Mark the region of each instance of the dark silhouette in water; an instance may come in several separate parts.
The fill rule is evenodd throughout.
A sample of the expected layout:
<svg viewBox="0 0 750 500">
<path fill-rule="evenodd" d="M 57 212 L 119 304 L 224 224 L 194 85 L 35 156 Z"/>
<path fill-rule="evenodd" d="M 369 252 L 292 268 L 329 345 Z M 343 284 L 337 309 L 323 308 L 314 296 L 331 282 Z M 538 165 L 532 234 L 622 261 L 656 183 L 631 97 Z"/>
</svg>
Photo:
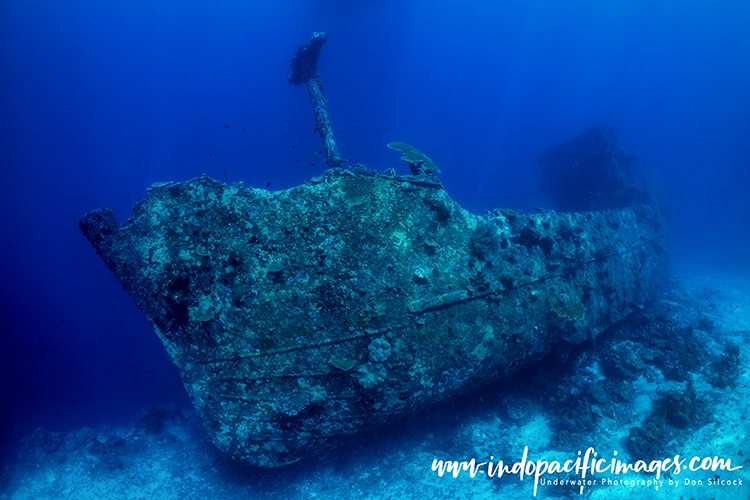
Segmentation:
<svg viewBox="0 0 750 500">
<path fill-rule="evenodd" d="M 542 154 L 538 159 L 543 171 L 542 189 L 551 197 L 555 209 L 562 211 L 579 211 L 602 210 L 625 207 L 636 201 L 643 193 L 643 188 L 636 183 L 633 168 L 636 158 L 622 146 L 614 130 L 604 126 L 597 126 Z"/>
</svg>

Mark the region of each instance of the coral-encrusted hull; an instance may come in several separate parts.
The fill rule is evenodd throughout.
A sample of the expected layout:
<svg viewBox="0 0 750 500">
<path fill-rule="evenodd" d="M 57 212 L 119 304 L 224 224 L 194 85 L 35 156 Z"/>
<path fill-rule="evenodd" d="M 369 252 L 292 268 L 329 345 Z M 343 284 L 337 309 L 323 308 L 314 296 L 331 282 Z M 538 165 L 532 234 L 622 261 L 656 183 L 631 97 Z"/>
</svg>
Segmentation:
<svg viewBox="0 0 750 500">
<path fill-rule="evenodd" d="M 343 437 L 397 418 L 506 375 L 534 361 L 562 341 L 581 342 L 622 318 L 645 300 L 661 275 L 667 242 L 661 213 L 654 203 L 601 212 L 525 215 L 506 210 L 479 217 L 464 211 L 440 186 L 408 177 L 367 175 L 336 169 L 297 188 L 276 192 L 225 185 L 206 177 L 155 187 L 134 208 L 134 218 L 120 228 L 107 208 L 95 211 L 80 219 L 81 229 L 154 327 L 180 371 L 189 394 L 218 448 L 250 464 L 267 467 L 290 463 L 339 443 Z"/>
</svg>

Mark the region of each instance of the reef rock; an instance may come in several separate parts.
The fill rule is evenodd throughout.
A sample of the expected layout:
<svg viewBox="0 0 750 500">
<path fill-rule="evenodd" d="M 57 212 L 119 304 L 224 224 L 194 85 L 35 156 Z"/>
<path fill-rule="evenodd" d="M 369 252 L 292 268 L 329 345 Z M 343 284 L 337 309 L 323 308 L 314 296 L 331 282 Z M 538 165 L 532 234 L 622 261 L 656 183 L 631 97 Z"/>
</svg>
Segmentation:
<svg viewBox="0 0 750 500">
<path fill-rule="evenodd" d="M 104 208 L 85 215 L 78 222 L 83 232 L 153 326 L 179 370 L 191 398 L 217 448 L 249 464 L 266 467 L 288 464 L 334 446 L 347 436 L 383 424 L 509 374 L 539 359 L 561 342 L 580 342 L 593 337 L 643 303 L 659 280 L 666 257 L 666 237 L 662 210 L 652 201 L 604 212 L 523 214 L 503 209 L 484 216 L 472 215 L 454 202 L 440 185 L 413 177 L 386 176 L 337 168 L 296 188 L 276 192 L 223 184 L 207 177 L 155 186 L 133 209 L 134 217 L 118 228 L 111 210 Z"/>
</svg>

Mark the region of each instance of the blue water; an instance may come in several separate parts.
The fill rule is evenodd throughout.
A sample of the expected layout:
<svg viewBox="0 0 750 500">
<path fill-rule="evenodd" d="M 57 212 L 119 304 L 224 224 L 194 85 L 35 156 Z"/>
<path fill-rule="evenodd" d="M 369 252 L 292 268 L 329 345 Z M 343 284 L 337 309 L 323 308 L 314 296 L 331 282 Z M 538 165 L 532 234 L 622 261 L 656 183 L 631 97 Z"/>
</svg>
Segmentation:
<svg viewBox="0 0 750 500">
<path fill-rule="evenodd" d="M 524 209 L 550 204 L 539 189 L 535 158 L 546 150 L 599 123 L 616 129 L 623 144 L 639 157 L 639 169 L 657 171 L 672 206 L 673 255 L 738 261 L 750 252 L 750 50 L 750 3 L 743 1 L 526 1 L 432 0 L 208 2 L 204 1 L 69 1 L 5 0 L 0 6 L 0 325 L 0 438 L 4 452 L 39 425 L 59 431 L 126 421 L 144 405 L 171 402 L 190 405 L 177 374 L 153 331 L 78 230 L 77 217 L 102 206 L 111 206 L 121 223 L 152 182 L 185 180 L 203 174 L 256 187 L 289 188 L 326 169 L 306 89 L 287 83 L 291 57 L 315 30 L 330 33 L 318 64 L 341 156 L 381 171 L 391 167 L 406 175 L 409 167 L 386 144 L 397 140 L 411 144 L 432 158 L 442 171 L 441 178 L 451 196 L 474 213 L 499 206 Z"/>
</svg>

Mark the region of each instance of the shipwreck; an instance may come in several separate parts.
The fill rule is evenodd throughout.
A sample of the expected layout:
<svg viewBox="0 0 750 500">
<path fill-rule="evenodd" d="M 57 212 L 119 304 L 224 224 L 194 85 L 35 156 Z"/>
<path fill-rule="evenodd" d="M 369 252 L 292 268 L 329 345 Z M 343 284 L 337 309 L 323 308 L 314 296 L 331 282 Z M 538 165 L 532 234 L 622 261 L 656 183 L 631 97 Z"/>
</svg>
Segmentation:
<svg viewBox="0 0 750 500">
<path fill-rule="evenodd" d="M 580 343 L 589 340 L 645 303 L 660 281 L 668 254 L 666 212 L 645 183 L 636 182 L 628 157 L 611 129 L 595 128 L 539 158 L 549 181 L 550 197 L 564 208 L 580 202 L 581 194 L 560 179 L 565 170 L 585 168 L 605 179 L 586 188 L 585 211 L 524 213 L 505 208 L 474 216 L 452 200 L 437 178 L 437 167 L 418 151 L 397 142 L 414 175 L 380 174 L 360 166 L 345 169 L 329 131 L 319 84 L 309 85 L 318 128 L 330 157 L 329 170 L 297 187 L 275 192 L 219 182 L 208 177 L 152 186 L 145 199 L 134 206 L 132 219 L 118 226 L 111 210 L 103 207 L 80 218 L 79 227 L 151 324 L 179 370 L 188 393 L 216 447 L 251 466 L 272 467 L 291 463 L 331 448 L 364 429 L 382 425 L 508 375 L 536 361 L 563 342 Z M 306 78 L 317 78 L 307 67 Z"/>
</svg>

